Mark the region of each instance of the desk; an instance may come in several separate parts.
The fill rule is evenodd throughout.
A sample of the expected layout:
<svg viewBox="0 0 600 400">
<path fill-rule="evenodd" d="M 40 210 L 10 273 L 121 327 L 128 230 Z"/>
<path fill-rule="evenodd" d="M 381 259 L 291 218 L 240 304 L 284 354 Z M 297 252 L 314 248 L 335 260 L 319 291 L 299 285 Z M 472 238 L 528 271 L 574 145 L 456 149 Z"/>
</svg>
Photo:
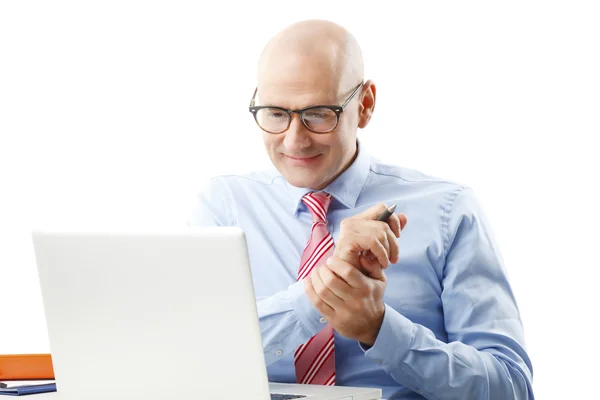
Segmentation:
<svg viewBox="0 0 600 400">
<path fill-rule="evenodd" d="M 314 385 L 301 385 L 270 382 L 268 387 L 272 393 L 290 393 L 303 394 L 311 398 L 318 397 L 319 399 L 328 398 L 332 398 L 349 400 L 353 398 L 367 400 L 381 399 L 381 390 L 371 388 L 351 387 L 339 386 L 333 387 Z M 112 391 L 93 391 L 89 393 L 95 399 L 99 398 L 103 400 L 109 398 L 138 398 L 143 395 L 142 400 L 149 398 L 165 397 L 159 395 L 154 391 L 144 390 L 145 395 L 139 391 L 131 391 L 135 386 L 128 383 L 128 388 L 119 394 Z M 178 400 L 199 400 L 199 393 L 192 393 L 184 387 L 180 387 L 170 393 L 170 397 L 174 397 Z M 60 387 L 58 392 L 42 393 L 33 396 L 46 396 L 39 400 L 62 400 Z M 240 393 L 239 397 L 248 398 L 247 393 Z M 229 397 L 232 393 L 225 392 L 221 394 Z"/>
<path fill-rule="evenodd" d="M 61 398 L 58 392 L 49 392 L 51 393 L 46 393 L 31 395 L 14 397 L 12 396 L 6 396 L 4 397 L 10 398 L 14 398 L 18 399 L 22 397 L 26 399 L 36 398 L 34 397 L 37 396 L 39 400 L 61 400 Z M 198 400 L 197 396 L 192 400 Z M 381 400 L 387 400 L 382 398 Z M 179 400 L 184 400 L 182 399 L 176 399 Z"/>
</svg>

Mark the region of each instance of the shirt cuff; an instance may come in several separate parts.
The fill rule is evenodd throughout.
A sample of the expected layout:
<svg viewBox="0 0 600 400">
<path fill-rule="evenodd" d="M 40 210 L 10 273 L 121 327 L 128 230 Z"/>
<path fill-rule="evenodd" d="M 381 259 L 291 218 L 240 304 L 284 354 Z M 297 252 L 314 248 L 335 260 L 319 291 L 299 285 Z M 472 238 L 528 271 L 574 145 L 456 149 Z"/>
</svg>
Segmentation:
<svg viewBox="0 0 600 400">
<path fill-rule="evenodd" d="M 304 290 L 304 281 L 302 280 L 288 286 L 288 292 L 289 298 L 300 321 L 309 333 L 311 337 L 315 335 L 324 328 L 327 322 L 325 318 L 320 314 L 310 301 Z"/>
<path fill-rule="evenodd" d="M 384 365 L 398 365 L 399 362 L 404 359 L 409 350 L 414 338 L 415 332 L 415 328 L 414 323 L 386 304 L 383 322 L 373 347 L 367 348 L 359 342 L 359 345 L 364 352 L 366 357 Z"/>
</svg>

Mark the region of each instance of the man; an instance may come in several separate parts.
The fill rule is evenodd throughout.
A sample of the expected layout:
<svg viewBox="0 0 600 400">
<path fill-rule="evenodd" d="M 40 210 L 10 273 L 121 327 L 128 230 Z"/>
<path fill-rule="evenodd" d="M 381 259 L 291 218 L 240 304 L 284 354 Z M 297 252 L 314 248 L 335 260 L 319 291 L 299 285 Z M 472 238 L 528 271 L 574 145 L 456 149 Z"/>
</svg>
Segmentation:
<svg viewBox="0 0 600 400">
<path fill-rule="evenodd" d="M 284 29 L 267 44 L 259 60 L 257 88 L 249 110 L 263 132 L 264 145 L 276 170 L 245 175 L 215 177 L 200 194 L 198 206 L 189 222 L 194 225 L 233 225 L 241 227 L 247 235 L 265 356 L 270 381 L 316 384 L 381 387 L 385 398 L 476 399 L 533 398 L 531 363 L 525 350 L 523 332 L 518 309 L 488 223 L 472 191 L 466 187 L 378 161 L 370 157 L 357 140 L 357 129 L 367 127 L 375 107 L 376 89 L 372 80 L 363 81 L 363 64 L 360 48 L 352 35 L 338 25 L 325 21 L 303 21 Z M 376 219 L 392 203 L 401 213 L 392 215 L 386 223 Z"/>
</svg>

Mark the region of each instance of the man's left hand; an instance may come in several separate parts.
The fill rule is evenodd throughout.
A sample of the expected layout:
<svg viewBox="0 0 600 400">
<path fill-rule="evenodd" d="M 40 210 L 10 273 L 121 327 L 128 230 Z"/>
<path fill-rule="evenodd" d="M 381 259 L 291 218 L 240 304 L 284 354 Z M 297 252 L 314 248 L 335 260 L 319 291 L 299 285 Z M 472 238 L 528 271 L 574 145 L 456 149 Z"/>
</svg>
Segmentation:
<svg viewBox="0 0 600 400">
<path fill-rule="evenodd" d="M 323 265 L 316 267 L 304 281 L 305 291 L 312 304 L 327 320 L 330 325 L 340 334 L 345 337 L 356 340 L 368 346 L 373 346 L 383 321 L 385 306 L 382 299 L 386 285 L 385 273 L 377 279 L 365 276 L 354 266 L 335 256 L 331 256 Z"/>
</svg>

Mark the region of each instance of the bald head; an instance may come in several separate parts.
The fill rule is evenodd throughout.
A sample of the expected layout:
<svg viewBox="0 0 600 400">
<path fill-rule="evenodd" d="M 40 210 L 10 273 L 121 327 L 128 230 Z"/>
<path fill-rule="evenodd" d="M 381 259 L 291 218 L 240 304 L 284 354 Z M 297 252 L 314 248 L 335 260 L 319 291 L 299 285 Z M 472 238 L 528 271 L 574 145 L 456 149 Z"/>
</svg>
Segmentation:
<svg viewBox="0 0 600 400">
<path fill-rule="evenodd" d="M 336 97 L 347 92 L 357 85 L 363 78 L 364 70 L 361 50 L 356 40 L 351 33 L 339 25 L 326 20 L 307 20 L 290 25 L 276 35 L 268 42 L 261 55 L 258 67 L 258 80 L 259 94 L 263 90 L 268 91 L 269 86 L 287 84 L 292 88 L 300 91 L 309 87 L 329 92 L 334 91 Z"/>
<path fill-rule="evenodd" d="M 269 41 L 261 55 L 258 68 L 258 81 L 255 104 L 261 107 L 252 110 L 255 120 L 264 131 L 263 138 L 268 155 L 275 166 L 292 186 L 321 190 L 334 180 L 353 162 L 357 153 L 357 129 L 366 127 L 374 110 L 376 89 L 371 79 L 358 86 L 364 78 L 362 54 L 356 39 L 346 29 L 329 21 L 310 20 L 296 23 L 284 29 Z M 265 129 L 265 125 L 277 126 L 278 133 Z M 304 110 L 300 113 L 283 113 L 280 108 L 287 110 Z M 319 131 L 318 127 L 324 126 L 333 127 L 327 131 Z M 344 103 L 344 110 L 339 108 Z"/>
</svg>

